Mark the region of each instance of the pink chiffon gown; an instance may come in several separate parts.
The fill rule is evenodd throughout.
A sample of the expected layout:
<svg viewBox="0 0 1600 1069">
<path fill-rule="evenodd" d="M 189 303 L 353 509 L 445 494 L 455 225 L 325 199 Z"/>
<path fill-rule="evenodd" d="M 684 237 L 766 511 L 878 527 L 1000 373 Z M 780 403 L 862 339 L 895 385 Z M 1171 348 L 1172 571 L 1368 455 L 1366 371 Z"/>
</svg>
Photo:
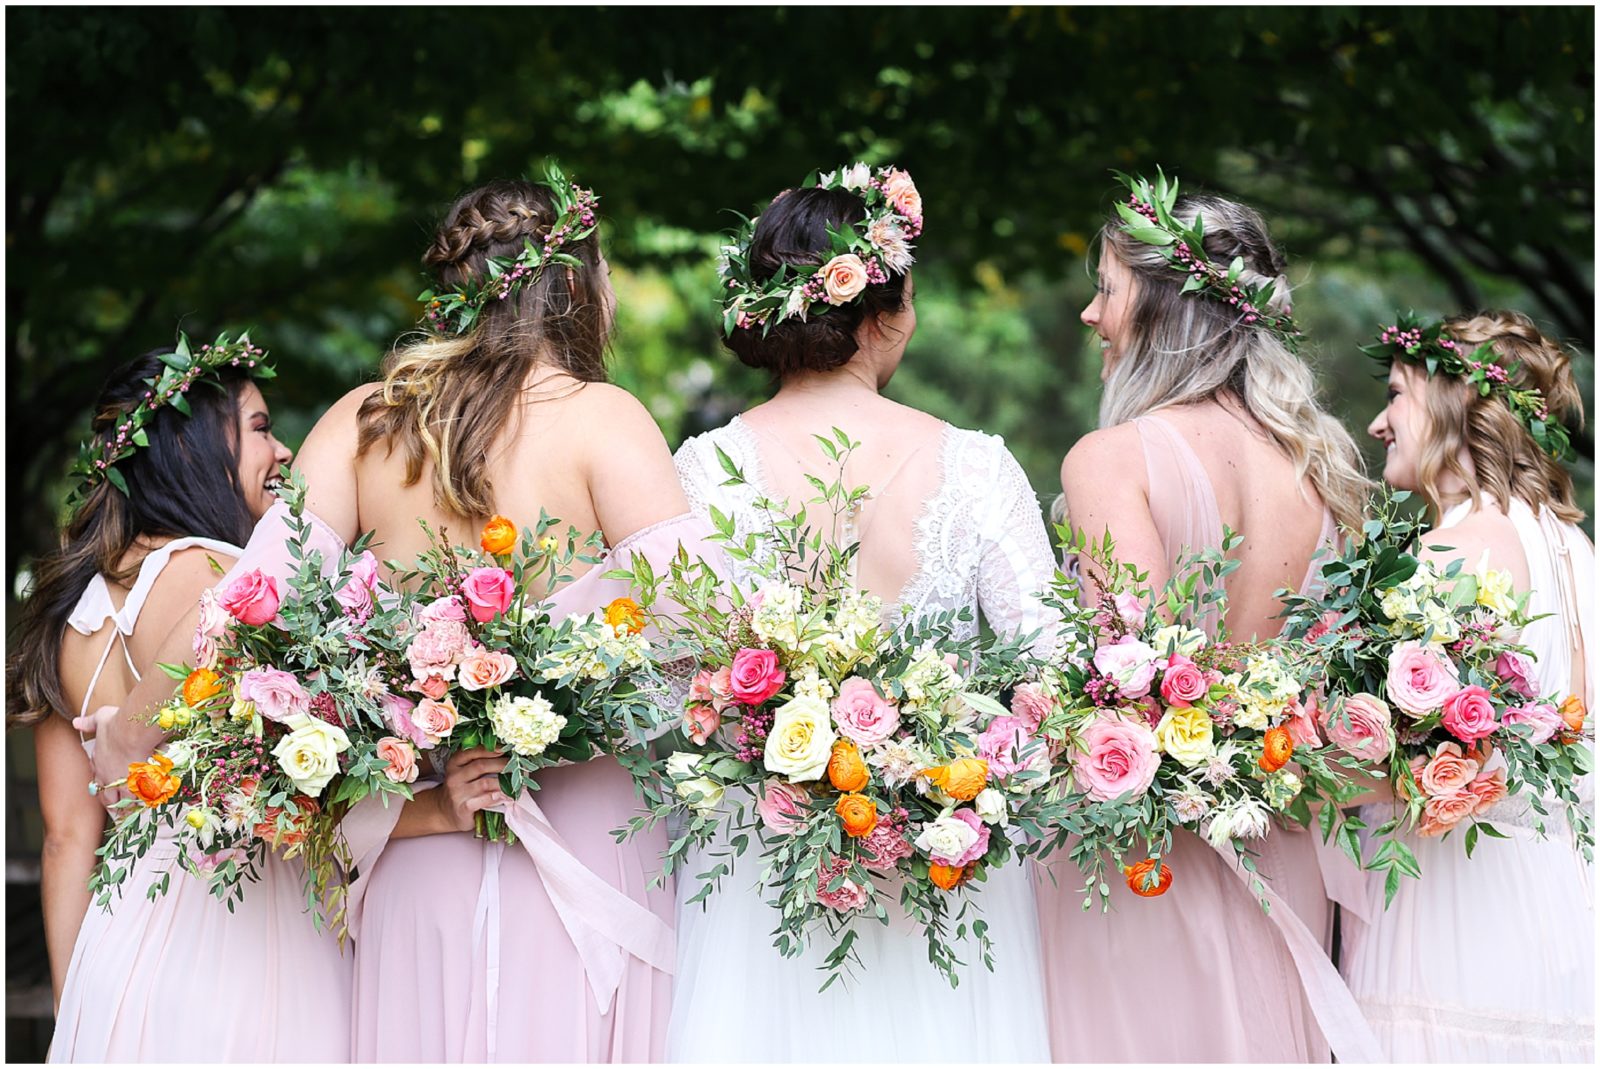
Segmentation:
<svg viewBox="0 0 1600 1069">
<path fill-rule="evenodd" d="M 134 867 L 109 912 L 91 903 L 75 944 L 48 1057 L 51 1062 L 276 1063 L 343 1062 L 349 1059 L 351 956 L 331 935 L 317 933 L 305 908 L 298 865 L 270 855 L 261 869 L 261 880 L 246 887 L 244 898 L 232 911 L 177 864 L 176 844 L 165 834 Z M 176 551 L 197 545 L 234 558 L 239 548 L 207 539 L 187 538 L 171 542 L 147 556 L 121 610 L 115 607 L 102 577 L 92 580 L 68 621 L 83 634 L 110 633 L 95 680 L 118 644 L 127 658 L 126 643 L 158 574 Z M 162 873 L 171 873 L 168 892 L 152 900 L 145 891 Z"/>
<path fill-rule="evenodd" d="M 1083 909 L 1082 876 L 1061 853 L 1037 867 L 1036 880 L 1052 1058 L 1058 1062 L 1328 1062 L 1331 1046 L 1318 1017 L 1327 1017 L 1340 1036 L 1354 1033 L 1340 1060 L 1363 1060 L 1372 1053 L 1370 1037 L 1326 956 L 1333 923 L 1318 835 L 1280 821 L 1258 847 L 1258 867 L 1280 900 L 1269 918 L 1230 860 L 1191 832 L 1178 832 L 1166 861 L 1178 875 L 1163 897 L 1142 899 L 1113 880 L 1110 912 Z M 1137 419 L 1150 485 L 1170 488 L 1150 501 L 1169 564 L 1175 565 L 1184 550 L 1221 546 L 1223 527 L 1211 482 L 1197 455 L 1173 426 L 1155 415 Z M 1324 512 L 1323 542 L 1337 535 L 1331 516 Z M 1328 858 L 1331 880 L 1354 879 L 1354 868 L 1343 877 Z M 1313 580 L 1318 562 L 1314 558 L 1302 584 Z M 1214 635 L 1215 619 L 1195 622 Z"/>
<path fill-rule="evenodd" d="M 359 1062 L 648 1062 L 661 1061 L 672 996 L 674 887 L 654 886 L 667 843 L 664 825 L 619 843 L 611 833 L 642 809 L 630 778 L 613 758 L 543 771 L 539 790 L 522 796 L 505 812 L 520 841 L 510 846 L 482 841 L 464 832 L 388 841 L 400 807 L 363 803 L 344 822 L 360 875 L 351 890 L 350 925 L 356 940 L 352 1059 Z M 600 577 L 640 553 L 662 570 L 681 541 L 695 546 L 710 527 L 687 514 L 645 529 L 613 548 L 606 561 L 555 594 L 557 614 L 590 611 L 627 592 L 624 584 Z"/>
</svg>

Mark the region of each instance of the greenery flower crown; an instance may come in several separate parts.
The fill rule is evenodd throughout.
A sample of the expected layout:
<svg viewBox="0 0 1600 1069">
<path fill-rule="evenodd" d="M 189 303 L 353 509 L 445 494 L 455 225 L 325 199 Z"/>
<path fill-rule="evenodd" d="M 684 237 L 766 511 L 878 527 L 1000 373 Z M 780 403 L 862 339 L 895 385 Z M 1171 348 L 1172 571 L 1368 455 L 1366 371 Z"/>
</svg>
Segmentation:
<svg viewBox="0 0 1600 1069">
<path fill-rule="evenodd" d="M 1519 388 L 1511 381 L 1522 366 L 1518 362 L 1506 367 L 1497 363 L 1492 343 L 1483 343 L 1469 353 L 1444 329 L 1443 321 L 1426 322 L 1412 311 L 1397 317 L 1397 324 L 1383 328 L 1376 343 L 1361 347 L 1361 351 L 1387 365 L 1396 359 L 1423 367 L 1428 375 L 1443 374 L 1464 379 L 1475 386 L 1480 396 L 1495 394 L 1501 397 L 1541 450 L 1557 461 L 1570 460 L 1575 456 L 1566 427 L 1558 420 L 1550 420 L 1546 399 L 1537 388 Z"/>
<path fill-rule="evenodd" d="M 594 192 L 571 183 L 556 163 L 549 163 L 542 185 L 551 191 L 557 216 L 539 245 L 525 236 L 523 251 L 516 257 L 492 257 L 487 260 L 485 280 L 470 279 L 456 290 L 436 291 L 430 287 L 416 298 L 425 305 L 421 323 L 440 335 L 460 335 L 472 330 L 483 307 L 492 300 L 505 300 L 522 286 L 537 280 L 546 266 L 553 262 L 573 269 L 583 266 L 576 256 L 560 251 L 565 245 L 586 239 L 597 226 L 596 208 L 599 198 Z"/>
<path fill-rule="evenodd" d="M 868 285 L 886 282 L 892 274 L 904 274 L 914 263 L 911 240 L 919 236 L 923 228 L 922 200 L 909 173 L 889 165 L 873 169 L 860 162 L 826 174 L 808 176 L 801 188 L 841 189 L 857 193 L 867 205 L 864 217 L 844 231 L 828 228 L 831 257 L 820 265 L 782 264 L 770 279 L 753 279 L 748 262 L 752 236 L 760 216 L 747 220 L 724 249 L 719 273 L 724 294 L 722 319 L 726 335 L 738 328 L 761 328 L 764 336 L 777 323 L 794 317 L 804 322 L 813 305 L 840 306 L 858 299 Z"/>
<path fill-rule="evenodd" d="M 1225 269 L 1207 258 L 1204 247 L 1204 222 L 1197 213 L 1192 226 L 1186 226 L 1172 214 L 1180 187 L 1176 178 L 1169 180 L 1158 166 L 1158 179 L 1153 185 L 1143 177 L 1111 172 L 1131 192 L 1127 202 L 1115 202 L 1120 230 L 1134 240 L 1158 248 L 1172 269 L 1187 275 L 1180 294 L 1198 293 L 1237 309 L 1244 324 L 1262 328 L 1278 336 L 1291 350 L 1296 350 L 1303 335 L 1289 314 L 1267 311 L 1275 291 L 1273 282 L 1258 286 L 1240 284 L 1239 279 L 1245 268 L 1243 257 L 1235 257 Z"/>
<path fill-rule="evenodd" d="M 71 473 L 76 482 L 68 497 L 69 510 L 75 511 L 99 482 L 108 481 L 126 496 L 129 487 L 115 465 L 149 444 L 146 428 L 162 408 L 169 406 L 186 416 L 192 414 L 186 395 L 196 383 L 207 383 L 223 389 L 220 373 L 225 368 L 240 368 L 255 379 L 272 379 L 277 373 L 266 361 L 266 351 L 250 342 L 248 333 L 231 342 L 226 334 L 219 335 L 215 341 L 193 349 L 185 333 L 179 331 L 174 352 L 158 357 L 164 366 L 160 375 L 145 380 L 147 387 L 138 404 L 110 429 L 82 443 Z"/>
</svg>

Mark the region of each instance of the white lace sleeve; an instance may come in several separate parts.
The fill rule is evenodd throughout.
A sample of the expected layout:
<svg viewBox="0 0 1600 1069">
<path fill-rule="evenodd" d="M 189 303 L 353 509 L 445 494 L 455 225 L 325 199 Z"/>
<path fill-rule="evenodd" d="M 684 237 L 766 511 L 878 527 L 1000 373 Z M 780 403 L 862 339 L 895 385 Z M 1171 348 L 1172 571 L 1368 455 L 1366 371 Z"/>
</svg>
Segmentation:
<svg viewBox="0 0 1600 1069">
<path fill-rule="evenodd" d="M 674 462 L 680 482 L 691 511 L 700 515 L 708 515 L 708 504 L 716 482 L 712 480 L 703 458 L 707 450 L 701 447 L 707 443 L 704 435 L 686 440 L 674 455 Z"/>
<path fill-rule="evenodd" d="M 998 634 L 1009 635 L 1041 632 L 1032 649 L 1042 654 L 1054 649 L 1059 640 L 1059 615 L 1044 606 L 1039 597 L 1049 584 L 1056 567 L 1049 542 L 1038 497 L 1017 461 L 998 436 L 988 439 L 993 443 L 991 477 L 979 516 L 982 546 L 979 562 L 977 594 L 980 612 Z"/>
</svg>

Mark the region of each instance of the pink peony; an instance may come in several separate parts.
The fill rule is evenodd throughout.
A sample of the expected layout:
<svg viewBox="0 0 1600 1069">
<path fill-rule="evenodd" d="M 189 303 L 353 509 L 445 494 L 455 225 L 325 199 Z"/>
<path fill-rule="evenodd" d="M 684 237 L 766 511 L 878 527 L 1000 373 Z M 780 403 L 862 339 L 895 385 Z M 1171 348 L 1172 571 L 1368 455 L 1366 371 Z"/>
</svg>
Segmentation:
<svg viewBox="0 0 1600 1069">
<path fill-rule="evenodd" d="M 1480 773 L 1467 787 L 1467 792 L 1471 794 L 1476 801 L 1472 811 L 1474 815 L 1481 813 L 1505 798 L 1507 794 L 1505 769 L 1499 768 L 1491 772 Z"/>
<path fill-rule="evenodd" d="M 1018 686 L 1014 693 L 1010 709 L 1012 716 L 1023 722 L 1030 734 L 1036 734 L 1040 732 L 1043 722 L 1057 707 L 1057 702 L 1035 685 L 1026 683 Z"/>
<path fill-rule="evenodd" d="M 900 725 L 898 708 L 881 696 L 871 682 L 859 677 L 851 677 L 841 684 L 838 696 L 832 702 L 832 714 L 839 733 L 863 746 L 871 746 L 888 740 Z"/>
<path fill-rule="evenodd" d="M 713 705 L 700 702 L 695 702 L 686 706 L 683 719 L 686 732 L 696 745 L 704 745 L 710 737 L 721 725 L 721 715 Z"/>
<path fill-rule="evenodd" d="M 276 579 L 257 569 L 241 575 L 231 582 L 218 601 L 223 609 L 246 625 L 259 626 L 267 624 L 277 616 L 281 601 Z"/>
<path fill-rule="evenodd" d="M 1167 660 L 1160 686 L 1162 698 L 1170 705 L 1190 706 L 1206 696 L 1209 688 L 1204 674 L 1190 658 L 1174 653 Z"/>
<path fill-rule="evenodd" d="M 420 749 L 430 749 L 433 744 L 426 735 L 414 722 L 411 715 L 416 703 L 399 695 L 387 694 L 380 700 L 385 721 L 394 733 L 407 739 Z"/>
<path fill-rule="evenodd" d="M 1547 702 L 1535 702 L 1508 709 L 1502 716 L 1501 723 L 1505 725 L 1526 724 L 1532 728 L 1531 743 L 1537 746 L 1545 743 L 1564 727 L 1562 716 L 1556 707 Z"/>
<path fill-rule="evenodd" d="M 393 737 L 384 737 L 377 742 L 376 755 L 388 763 L 388 767 L 384 769 L 385 776 L 394 783 L 410 783 L 416 781 L 418 774 L 415 750 L 409 742 Z"/>
<path fill-rule="evenodd" d="M 352 563 L 350 576 L 347 581 L 335 594 L 335 599 L 350 615 L 363 620 L 370 614 L 373 602 L 373 592 L 377 581 L 378 559 L 369 551 L 363 551 L 360 557 Z"/>
<path fill-rule="evenodd" d="M 1346 753 L 1371 761 L 1381 761 L 1388 757 L 1394 745 L 1391 711 L 1381 699 L 1366 693 L 1358 693 L 1336 703 L 1328 712 L 1324 724 L 1330 742 Z"/>
<path fill-rule="evenodd" d="M 1461 821 L 1472 814 L 1477 804 L 1477 797 L 1470 790 L 1458 790 L 1429 798 L 1425 804 L 1423 816 L 1419 824 L 1418 831 L 1421 836 L 1436 836 L 1444 834 Z"/>
<path fill-rule="evenodd" d="M 1021 755 L 1029 743 L 1030 735 L 1023 721 L 1011 716 L 1002 716 L 993 719 L 977 739 L 979 755 L 987 761 L 990 773 L 995 776 L 1005 776 L 1023 769 L 1029 764 Z"/>
<path fill-rule="evenodd" d="M 296 715 L 310 713 L 310 696 L 292 673 L 272 668 L 255 668 L 241 674 L 235 690 L 236 698 L 254 703 L 263 717 L 281 723 Z"/>
<path fill-rule="evenodd" d="M 496 567 L 479 567 L 469 571 L 462 587 L 462 593 L 467 602 L 467 607 L 473 619 L 481 623 L 487 622 L 510 607 L 515 591 L 512 575 L 504 569 Z"/>
<path fill-rule="evenodd" d="M 453 704 L 447 701 L 428 698 L 419 703 L 411 712 L 411 719 L 427 738 L 430 746 L 451 734 L 458 720 L 458 714 Z"/>
<path fill-rule="evenodd" d="M 1402 711 L 1416 718 L 1424 717 L 1439 710 L 1448 698 L 1461 689 L 1456 669 L 1446 656 L 1411 640 L 1398 645 L 1391 654 L 1387 683 L 1389 700 Z"/>
<path fill-rule="evenodd" d="M 506 652 L 489 650 L 480 646 L 469 651 L 460 663 L 458 680 L 462 688 L 469 691 L 478 691 L 501 685 L 516 674 L 517 664 L 515 657 Z"/>
<path fill-rule="evenodd" d="M 1114 681 L 1119 692 L 1126 698 L 1141 698 L 1148 694 L 1156 672 L 1157 655 L 1152 648 L 1129 634 L 1115 643 L 1103 645 L 1096 650 L 1093 660 L 1095 667 L 1101 674 Z"/>
<path fill-rule="evenodd" d="M 846 858 L 836 857 L 820 867 L 817 880 L 817 900 L 840 914 L 862 909 L 870 899 L 867 890 L 846 877 L 837 889 L 829 891 L 829 886 L 847 872 L 850 866 Z"/>
<path fill-rule="evenodd" d="M 1525 655 L 1512 651 L 1507 651 L 1499 655 L 1494 665 L 1494 672 L 1507 683 L 1509 689 L 1524 698 L 1532 699 L 1539 697 L 1536 679 L 1536 671 L 1533 662 Z"/>
<path fill-rule="evenodd" d="M 1445 700 L 1441 720 L 1442 726 L 1457 738 L 1470 744 L 1492 735 L 1498 726 L 1495 709 L 1489 692 L 1480 686 L 1472 685 L 1458 691 Z"/>
<path fill-rule="evenodd" d="M 1432 757 L 1428 759 L 1417 779 L 1427 795 L 1431 797 L 1448 795 L 1464 790 L 1479 772 L 1478 762 L 1464 755 L 1459 744 L 1448 742 L 1439 745 Z"/>
<path fill-rule="evenodd" d="M 766 780 L 756 807 L 767 830 L 779 834 L 788 834 L 802 827 L 805 821 L 804 815 L 809 806 L 810 797 L 804 789 L 779 778 L 773 777 Z"/>
<path fill-rule="evenodd" d="M 766 701 L 778 692 L 787 678 L 774 651 L 752 648 L 742 648 L 735 654 L 730 673 L 730 689 L 737 700 L 750 705 L 758 705 Z"/>
<path fill-rule="evenodd" d="M 1149 727 L 1110 716 L 1101 716 L 1089 724 L 1081 736 L 1088 752 L 1074 755 L 1073 775 L 1078 785 L 1093 799 L 1106 802 L 1126 795 L 1141 796 L 1152 782 L 1159 763 L 1155 734 Z"/>
</svg>

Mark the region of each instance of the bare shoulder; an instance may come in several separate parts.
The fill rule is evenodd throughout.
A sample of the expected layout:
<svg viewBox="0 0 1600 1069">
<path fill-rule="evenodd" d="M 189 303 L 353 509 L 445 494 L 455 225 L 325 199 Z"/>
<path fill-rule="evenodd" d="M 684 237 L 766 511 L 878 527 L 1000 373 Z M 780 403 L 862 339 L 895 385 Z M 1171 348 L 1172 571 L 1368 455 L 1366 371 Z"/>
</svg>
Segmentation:
<svg viewBox="0 0 1600 1069">
<path fill-rule="evenodd" d="M 136 631 L 140 638 L 152 638 L 158 640 L 166 634 L 172 624 L 194 608 L 202 593 L 215 586 L 222 576 L 236 562 L 236 557 L 195 545 L 173 553 L 154 581 L 139 615 Z"/>
<path fill-rule="evenodd" d="M 1486 551 L 1494 567 L 1512 567 L 1523 559 L 1524 553 L 1515 526 L 1509 517 L 1493 507 L 1477 509 L 1457 523 L 1447 528 L 1431 530 L 1421 537 L 1422 556 L 1443 562 L 1459 558 L 1464 558 L 1470 570 Z"/>
<path fill-rule="evenodd" d="M 1137 428 L 1130 422 L 1096 430 L 1081 437 L 1070 449 L 1062 462 L 1061 473 L 1063 488 L 1070 493 L 1073 487 L 1081 487 L 1113 481 L 1145 489 L 1146 478 L 1144 465 L 1141 461 L 1142 447 Z"/>
</svg>

